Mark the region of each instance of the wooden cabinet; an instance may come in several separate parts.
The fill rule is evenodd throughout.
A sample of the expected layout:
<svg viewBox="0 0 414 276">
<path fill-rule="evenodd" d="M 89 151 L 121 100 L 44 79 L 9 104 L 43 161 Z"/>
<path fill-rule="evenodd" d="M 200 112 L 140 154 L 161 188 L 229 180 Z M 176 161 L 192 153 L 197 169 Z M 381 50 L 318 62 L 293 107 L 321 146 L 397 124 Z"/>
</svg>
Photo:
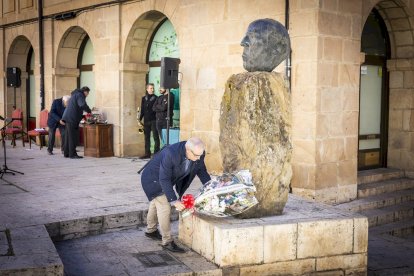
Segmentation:
<svg viewBox="0 0 414 276">
<path fill-rule="evenodd" d="M 83 126 L 84 150 L 84 156 L 97 157 L 107 157 L 114 156 L 113 149 L 113 124 L 87 124 Z"/>
</svg>

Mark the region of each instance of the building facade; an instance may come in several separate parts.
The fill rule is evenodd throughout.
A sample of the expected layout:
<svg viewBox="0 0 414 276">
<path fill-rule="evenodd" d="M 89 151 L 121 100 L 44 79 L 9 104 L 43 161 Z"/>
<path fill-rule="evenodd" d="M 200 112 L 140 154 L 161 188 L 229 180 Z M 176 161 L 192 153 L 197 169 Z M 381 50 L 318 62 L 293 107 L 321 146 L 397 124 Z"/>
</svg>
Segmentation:
<svg viewBox="0 0 414 276">
<path fill-rule="evenodd" d="M 290 80 L 293 121 L 292 129 L 293 159 L 292 192 L 318 201 L 336 203 L 356 199 L 358 170 L 379 167 L 391 167 L 403 170 L 409 175 L 414 173 L 414 1 L 408 0 L 156 0 L 127 0 L 119 1 L 85 0 L 2 0 L 1 17 L 0 57 L 4 78 L 0 79 L 0 114 L 11 114 L 14 105 L 25 113 L 25 125 L 35 124 L 41 108 L 49 109 L 53 99 L 70 93 L 74 88 L 84 85 L 92 86 L 90 105 L 98 107 L 114 127 L 114 147 L 116 156 L 134 156 L 144 153 L 144 138 L 138 134 L 136 111 L 144 94 L 150 68 L 150 50 L 155 34 L 162 24 L 169 20 L 175 30 L 180 59 L 179 120 L 181 141 L 193 135 L 202 138 L 207 144 L 207 164 L 209 171 L 221 171 L 221 158 L 219 146 L 219 127 L 220 105 L 226 81 L 232 74 L 244 72 L 241 56 L 243 50 L 240 44 L 249 23 L 259 18 L 272 18 L 286 25 L 290 32 L 292 51 L 289 67 L 284 64 L 275 69 Z M 9 83 L 8 68 L 21 68 L 21 83 L 18 87 Z"/>
</svg>

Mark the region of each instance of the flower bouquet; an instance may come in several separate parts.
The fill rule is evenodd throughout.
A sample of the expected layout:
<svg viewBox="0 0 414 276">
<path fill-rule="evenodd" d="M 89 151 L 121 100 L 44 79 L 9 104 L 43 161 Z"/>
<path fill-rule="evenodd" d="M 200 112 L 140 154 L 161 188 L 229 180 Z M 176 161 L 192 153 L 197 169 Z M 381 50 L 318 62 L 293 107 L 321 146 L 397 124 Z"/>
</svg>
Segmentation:
<svg viewBox="0 0 414 276">
<path fill-rule="evenodd" d="M 191 195 L 184 195 L 182 200 L 186 208 L 181 217 L 185 217 L 194 212 L 201 214 L 218 217 L 225 217 L 239 214 L 256 205 L 258 202 L 255 196 L 256 189 L 252 181 L 251 173 L 247 170 L 242 170 L 234 174 L 226 173 L 220 176 L 215 176 L 200 189 L 200 193 L 195 198 Z"/>
</svg>

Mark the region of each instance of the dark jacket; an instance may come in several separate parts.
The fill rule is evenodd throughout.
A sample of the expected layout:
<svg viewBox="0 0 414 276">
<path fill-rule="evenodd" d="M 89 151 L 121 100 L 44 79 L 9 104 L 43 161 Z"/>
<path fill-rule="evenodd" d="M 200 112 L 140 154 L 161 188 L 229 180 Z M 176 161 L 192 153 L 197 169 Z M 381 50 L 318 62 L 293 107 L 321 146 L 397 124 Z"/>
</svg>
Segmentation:
<svg viewBox="0 0 414 276">
<path fill-rule="evenodd" d="M 89 107 L 86 102 L 86 98 L 82 90 L 78 89 L 76 89 L 71 93 L 71 97 L 68 102 L 65 110 L 62 117 L 62 120 L 73 124 L 79 124 L 82 119 L 83 111 L 89 112 L 90 114 L 91 110 Z"/>
<path fill-rule="evenodd" d="M 167 116 L 167 112 L 168 104 L 167 105 L 168 98 L 168 94 L 164 95 L 161 95 L 157 98 L 153 107 L 153 109 L 156 113 L 156 117 L 157 121 L 160 120 L 166 120 Z M 174 101 L 174 97 L 175 96 L 170 93 L 170 126 L 171 126 L 173 121 L 172 119 L 173 115 Z"/>
<path fill-rule="evenodd" d="M 61 119 L 65 110 L 65 107 L 63 103 L 63 98 L 59 98 L 54 100 L 53 100 L 50 112 L 49 111 L 48 121 L 47 123 L 49 128 L 55 128 L 59 126 L 59 122 Z"/>
<path fill-rule="evenodd" d="M 151 95 L 150 96 L 147 92 L 146 94 L 143 98 L 142 96 L 141 104 L 140 119 L 139 117 L 140 122 L 144 117 L 144 123 L 148 123 L 155 120 L 155 113 L 153 110 L 153 106 L 157 98 L 157 96 L 153 94 Z"/>
<path fill-rule="evenodd" d="M 165 194 L 169 202 L 177 200 L 177 197 L 173 189 L 174 185 L 180 199 L 190 185 L 197 174 L 203 184 L 204 184 L 210 180 L 210 176 L 207 172 L 204 161 L 205 152 L 200 159 L 190 164 L 190 173 L 182 177 L 184 170 L 186 155 L 185 145 L 186 141 L 182 141 L 168 146 L 155 155 L 153 159 L 149 161 L 148 165 L 144 170 L 141 177 L 141 181 L 143 189 L 146 194 L 149 201 L 160 195 Z"/>
</svg>

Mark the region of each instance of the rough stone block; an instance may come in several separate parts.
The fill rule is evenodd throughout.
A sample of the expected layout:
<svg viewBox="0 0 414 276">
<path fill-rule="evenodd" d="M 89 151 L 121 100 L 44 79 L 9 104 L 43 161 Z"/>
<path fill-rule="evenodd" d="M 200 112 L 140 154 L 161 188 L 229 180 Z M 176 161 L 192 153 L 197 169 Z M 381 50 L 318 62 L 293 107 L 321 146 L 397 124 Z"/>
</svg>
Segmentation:
<svg viewBox="0 0 414 276">
<path fill-rule="evenodd" d="M 283 261 L 294 260 L 296 257 L 296 251 L 297 243 L 296 245 L 297 235 L 297 224 L 282 224 L 278 225 L 264 225 L 264 263 L 270 263 L 279 261 Z"/>
<path fill-rule="evenodd" d="M 130 212 L 128 213 L 118 214 L 106 216 L 104 217 L 103 228 L 106 229 L 117 228 L 125 226 L 130 226 L 139 224 L 139 216 L 137 212 Z"/>
<path fill-rule="evenodd" d="M 193 224 L 192 233 L 193 238 L 192 241 L 192 249 L 200 254 L 204 256 L 208 259 L 214 259 L 214 226 L 206 221 L 194 216 L 192 220 L 197 220 L 197 222 Z"/>
<path fill-rule="evenodd" d="M 61 235 L 65 235 L 73 233 L 85 232 L 88 231 L 89 227 L 89 221 L 88 217 L 83 219 L 77 219 L 68 221 L 64 221 L 60 222 L 59 230 L 59 234 Z"/>
<path fill-rule="evenodd" d="M 311 258 L 310 259 L 298 260 L 291 261 L 285 262 L 278 262 L 270 264 L 265 264 L 253 266 L 243 267 L 240 268 L 240 276 L 257 275 L 265 276 L 266 275 L 302 275 L 310 273 L 315 271 L 315 259 Z"/>
<path fill-rule="evenodd" d="M 298 223 L 298 241 L 297 258 L 304 258 L 347 254 L 352 253 L 353 245 L 353 221 L 349 219 L 344 219 L 340 220 L 326 220 Z"/>
<path fill-rule="evenodd" d="M 342 255 L 322 258 L 316 258 L 316 271 L 322 271 L 340 269 L 354 269 L 363 268 L 367 266 L 367 253 L 363 254 Z"/>
<path fill-rule="evenodd" d="M 368 221 L 366 217 L 362 217 L 360 218 L 354 218 L 354 232 L 353 253 L 362 253 L 367 252 L 368 248 Z"/>
<path fill-rule="evenodd" d="M 193 220 L 194 218 L 192 216 L 183 218 L 180 215 L 179 226 L 179 233 L 178 237 L 181 242 L 185 245 L 191 248 L 192 248 L 193 234 L 194 234 L 193 227 Z"/>
<path fill-rule="evenodd" d="M 215 263 L 221 266 L 234 265 L 257 264 L 263 262 L 263 226 L 249 227 L 242 227 L 236 228 L 228 225 L 222 226 L 215 226 L 214 233 L 214 247 Z"/>
</svg>

